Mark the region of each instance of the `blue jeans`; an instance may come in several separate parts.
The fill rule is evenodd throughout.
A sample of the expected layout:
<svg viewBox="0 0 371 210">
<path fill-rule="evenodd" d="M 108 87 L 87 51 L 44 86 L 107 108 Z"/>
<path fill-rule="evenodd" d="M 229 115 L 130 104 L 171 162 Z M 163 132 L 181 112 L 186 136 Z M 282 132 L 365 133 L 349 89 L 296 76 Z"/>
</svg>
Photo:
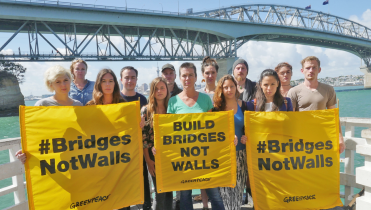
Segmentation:
<svg viewBox="0 0 371 210">
<path fill-rule="evenodd" d="M 208 196 L 211 202 L 212 208 L 214 210 L 225 210 L 223 202 L 219 192 L 218 188 L 208 188 L 210 189 L 205 189 Z M 192 190 L 187 190 L 183 191 L 180 191 L 180 210 L 193 210 L 192 194 Z"/>
</svg>

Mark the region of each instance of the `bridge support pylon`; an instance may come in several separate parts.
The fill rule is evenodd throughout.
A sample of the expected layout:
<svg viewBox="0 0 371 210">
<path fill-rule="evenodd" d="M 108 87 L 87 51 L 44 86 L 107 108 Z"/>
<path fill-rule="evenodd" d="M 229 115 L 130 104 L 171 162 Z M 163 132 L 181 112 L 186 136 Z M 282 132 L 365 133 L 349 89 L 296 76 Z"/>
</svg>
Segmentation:
<svg viewBox="0 0 371 210">
<path fill-rule="evenodd" d="M 364 88 L 371 88 L 371 66 L 367 67 L 368 66 L 362 66 L 361 68 L 360 66 L 360 70 L 364 73 Z"/>
<path fill-rule="evenodd" d="M 230 74 L 232 73 L 232 69 L 233 63 L 239 58 L 237 57 L 234 57 L 230 58 L 220 59 L 216 60 L 218 64 L 219 68 L 218 72 L 217 81 L 219 81 L 219 79 L 225 75 Z"/>
</svg>

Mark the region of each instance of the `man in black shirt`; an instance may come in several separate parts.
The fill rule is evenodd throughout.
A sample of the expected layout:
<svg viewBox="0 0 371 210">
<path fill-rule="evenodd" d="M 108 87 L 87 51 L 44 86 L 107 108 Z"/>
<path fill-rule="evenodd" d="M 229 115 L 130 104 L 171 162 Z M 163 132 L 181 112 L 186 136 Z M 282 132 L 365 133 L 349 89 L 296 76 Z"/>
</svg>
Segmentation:
<svg viewBox="0 0 371 210">
<path fill-rule="evenodd" d="M 146 97 L 139 93 L 135 92 L 135 88 L 137 83 L 138 76 L 138 72 L 135 68 L 130 66 L 125 66 L 127 67 L 122 68 L 120 73 L 121 77 L 121 82 L 123 86 L 123 88 L 120 94 L 127 102 L 136 101 L 140 98 L 140 105 L 141 107 L 147 105 L 147 101 Z M 143 165 L 144 187 L 144 199 L 143 210 L 147 210 L 151 209 L 151 204 L 150 189 L 148 177 L 148 171 L 145 160 L 143 157 Z M 122 210 L 130 210 L 130 207 L 126 207 L 119 209 Z"/>
<path fill-rule="evenodd" d="M 171 95 L 171 97 L 178 95 L 181 91 L 182 93 L 182 89 L 179 88 L 175 82 L 176 76 L 176 72 L 174 66 L 170 64 L 164 64 L 166 65 L 162 66 L 162 76 L 165 80 L 166 79 L 168 87 L 170 91 Z"/>
</svg>

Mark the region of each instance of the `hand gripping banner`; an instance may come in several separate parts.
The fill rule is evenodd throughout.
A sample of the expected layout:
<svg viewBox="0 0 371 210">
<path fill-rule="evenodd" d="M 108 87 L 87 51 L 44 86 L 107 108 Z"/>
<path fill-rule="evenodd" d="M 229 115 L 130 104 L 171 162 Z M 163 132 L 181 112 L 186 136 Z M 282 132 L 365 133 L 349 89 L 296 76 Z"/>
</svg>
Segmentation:
<svg viewBox="0 0 371 210">
<path fill-rule="evenodd" d="M 255 210 L 264 210 L 325 209 L 337 206 L 342 205 L 340 198 L 339 153 L 339 124 L 338 109 L 331 109 L 329 110 L 294 112 L 245 112 L 245 129 L 248 137 L 247 148 L 247 160 L 250 183 L 252 191 Z"/>
<path fill-rule="evenodd" d="M 80 107 L 55 106 L 45 107 L 38 106 L 34 107 L 20 106 L 20 121 L 23 152 L 28 156 L 25 164 L 28 198 L 30 210 L 71 209 L 85 209 L 94 210 L 122 208 L 130 205 L 143 203 L 144 198 L 143 185 L 143 170 L 142 166 L 143 156 L 142 138 L 140 126 L 140 111 L 139 102 L 130 102 L 117 104 Z"/>
<path fill-rule="evenodd" d="M 233 111 L 225 112 L 214 112 L 191 114 L 173 114 L 155 115 L 154 120 L 155 129 L 153 134 L 155 139 L 154 143 L 156 150 L 155 163 L 157 190 L 159 193 L 164 192 L 195 189 L 201 189 L 219 187 L 235 187 L 236 183 L 236 164 L 234 140 L 234 118 Z"/>
</svg>

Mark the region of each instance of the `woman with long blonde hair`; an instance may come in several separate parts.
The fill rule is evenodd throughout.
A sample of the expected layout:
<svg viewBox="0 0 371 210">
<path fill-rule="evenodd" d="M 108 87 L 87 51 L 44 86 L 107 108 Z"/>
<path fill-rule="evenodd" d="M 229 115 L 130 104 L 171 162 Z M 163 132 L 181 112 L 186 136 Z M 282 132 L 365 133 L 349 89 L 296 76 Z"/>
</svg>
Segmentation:
<svg viewBox="0 0 371 210">
<path fill-rule="evenodd" d="M 155 197 L 153 205 L 153 210 L 172 210 L 172 203 L 173 199 L 172 192 L 157 193 L 157 188 L 155 176 L 155 159 L 151 149 L 154 145 L 153 118 L 155 114 L 166 114 L 169 98 L 170 100 L 170 92 L 168 88 L 167 83 L 165 79 L 161 77 L 157 77 L 151 82 L 150 87 L 150 91 L 148 103 L 147 105 L 142 107 L 141 114 L 145 119 L 145 125 L 142 132 L 143 136 L 143 151 L 146 163 L 147 163 L 149 173 L 151 174 L 155 189 Z"/>
</svg>

